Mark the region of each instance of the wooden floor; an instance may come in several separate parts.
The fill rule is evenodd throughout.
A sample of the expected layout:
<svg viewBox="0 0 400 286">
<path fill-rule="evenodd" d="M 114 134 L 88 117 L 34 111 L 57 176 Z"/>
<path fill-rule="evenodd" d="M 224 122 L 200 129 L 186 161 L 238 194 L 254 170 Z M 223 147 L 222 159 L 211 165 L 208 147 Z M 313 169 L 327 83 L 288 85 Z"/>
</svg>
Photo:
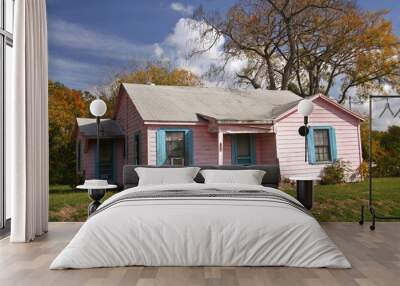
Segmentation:
<svg viewBox="0 0 400 286">
<path fill-rule="evenodd" d="M 378 223 L 376 232 L 372 232 L 368 229 L 368 225 L 360 226 L 355 223 L 328 223 L 322 224 L 324 228 L 351 262 L 354 268 L 348 270 L 330 269 L 308 269 L 281 267 L 134 267 L 80 270 L 48 270 L 48 266 L 81 226 L 81 223 L 50 223 L 49 234 L 29 244 L 10 244 L 7 237 L 0 241 L 0 286 L 35 285 L 69 286 L 82 285 L 138 285 L 142 286 L 165 285 L 169 286 L 190 285 L 249 285 L 253 286 L 272 285 L 400 285 L 400 222 L 393 223 Z"/>
</svg>

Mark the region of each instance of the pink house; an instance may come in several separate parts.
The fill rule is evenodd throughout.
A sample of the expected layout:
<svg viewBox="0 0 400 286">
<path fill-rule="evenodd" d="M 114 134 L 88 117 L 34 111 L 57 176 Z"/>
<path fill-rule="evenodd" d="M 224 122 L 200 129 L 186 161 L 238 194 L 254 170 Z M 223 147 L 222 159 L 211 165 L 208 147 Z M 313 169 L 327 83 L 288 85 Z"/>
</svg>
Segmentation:
<svg viewBox="0 0 400 286">
<path fill-rule="evenodd" d="M 298 129 L 303 123 L 303 118 L 297 111 L 297 104 L 302 98 L 289 91 L 249 90 L 234 90 L 219 88 L 162 86 L 130 84 L 121 84 L 113 119 L 101 120 L 101 151 L 99 169 L 95 169 L 95 137 L 96 127 L 94 119 L 77 118 L 77 172 L 86 178 L 92 178 L 98 175 L 120 184 L 122 180 L 122 168 L 124 164 L 161 165 L 184 165 L 279 164 L 282 178 L 294 175 L 320 175 L 322 169 L 336 160 L 341 159 L 350 162 L 350 167 L 355 173 L 362 160 L 360 134 L 360 124 L 362 117 L 322 95 L 317 95 L 311 98 L 314 104 L 314 110 L 309 119 L 310 131 L 309 135 L 308 162 L 304 160 L 304 138 L 298 134 Z"/>
</svg>

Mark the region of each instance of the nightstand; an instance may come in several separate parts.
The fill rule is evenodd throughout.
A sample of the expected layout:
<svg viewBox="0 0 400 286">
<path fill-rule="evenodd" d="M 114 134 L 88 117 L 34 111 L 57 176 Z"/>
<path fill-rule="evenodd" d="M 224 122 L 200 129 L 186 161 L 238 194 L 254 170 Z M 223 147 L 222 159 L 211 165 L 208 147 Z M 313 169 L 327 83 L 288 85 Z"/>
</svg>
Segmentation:
<svg viewBox="0 0 400 286">
<path fill-rule="evenodd" d="M 293 177 L 289 177 L 289 179 L 296 182 L 297 200 L 303 204 L 305 208 L 309 209 L 308 210 L 312 209 L 313 205 L 313 198 L 314 196 L 313 191 L 314 181 L 320 181 L 321 179 L 320 177 L 312 176 L 291 176 Z"/>
<path fill-rule="evenodd" d="M 90 216 L 99 207 L 101 203 L 100 201 L 104 196 L 107 190 L 110 189 L 116 189 L 117 185 L 108 184 L 107 180 L 85 180 L 85 181 L 84 185 L 80 185 L 75 188 L 80 189 L 86 189 L 88 192 L 89 197 L 93 200 L 92 201 L 88 207 L 88 216 Z"/>
</svg>

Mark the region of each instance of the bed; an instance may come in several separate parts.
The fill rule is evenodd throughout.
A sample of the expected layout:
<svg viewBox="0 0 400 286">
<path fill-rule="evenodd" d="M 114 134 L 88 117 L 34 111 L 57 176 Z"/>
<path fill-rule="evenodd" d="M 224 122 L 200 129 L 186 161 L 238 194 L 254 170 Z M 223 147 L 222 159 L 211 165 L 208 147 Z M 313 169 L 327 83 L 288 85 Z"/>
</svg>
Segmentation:
<svg viewBox="0 0 400 286">
<path fill-rule="evenodd" d="M 50 265 L 50 269 L 109 267 L 141 265 L 148 266 L 272 266 L 350 268 L 350 263 L 327 235 L 312 215 L 294 198 L 276 189 L 279 179 L 279 168 L 275 166 L 252 166 L 246 167 L 222 166 L 201 166 L 201 170 L 214 169 L 257 169 L 266 171 L 259 186 L 233 183 L 205 183 L 201 173 L 196 176 L 193 183 L 138 186 L 139 179 L 135 170 L 137 166 L 129 165 L 124 167 L 124 190 L 107 199 L 85 223 L 72 240 Z"/>
</svg>

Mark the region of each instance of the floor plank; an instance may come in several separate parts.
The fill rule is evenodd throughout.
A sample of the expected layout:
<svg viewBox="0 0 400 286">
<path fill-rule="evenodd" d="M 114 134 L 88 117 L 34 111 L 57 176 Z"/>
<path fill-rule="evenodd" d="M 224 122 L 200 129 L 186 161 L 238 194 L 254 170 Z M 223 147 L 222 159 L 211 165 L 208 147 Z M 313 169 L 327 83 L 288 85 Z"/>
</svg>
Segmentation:
<svg viewBox="0 0 400 286">
<path fill-rule="evenodd" d="M 0 240 L 0 285 L 5 286 L 27 285 L 31 286 L 40 285 L 64 285 L 68 286 L 77 285 L 125 285 L 148 286 L 179 286 L 183 285 L 204 286 L 214 286 L 218 285 L 237 286 L 296 285 L 312 286 L 317 285 L 349 285 L 362 286 L 399 285 L 398 276 L 400 272 L 400 222 L 384 222 L 377 225 L 376 231 L 372 232 L 368 229 L 368 225 L 360 226 L 355 223 L 323 223 L 322 226 L 332 239 L 344 253 L 353 265 L 353 269 L 311 269 L 280 267 L 129 267 L 77 270 L 63 270 L 51 271 L 47 269 L 51 262 L 80 228 L 81 223 L 49 223 L 49 233 L 29 244 L 10 244 L 7 238 Z"/>
</svg>

